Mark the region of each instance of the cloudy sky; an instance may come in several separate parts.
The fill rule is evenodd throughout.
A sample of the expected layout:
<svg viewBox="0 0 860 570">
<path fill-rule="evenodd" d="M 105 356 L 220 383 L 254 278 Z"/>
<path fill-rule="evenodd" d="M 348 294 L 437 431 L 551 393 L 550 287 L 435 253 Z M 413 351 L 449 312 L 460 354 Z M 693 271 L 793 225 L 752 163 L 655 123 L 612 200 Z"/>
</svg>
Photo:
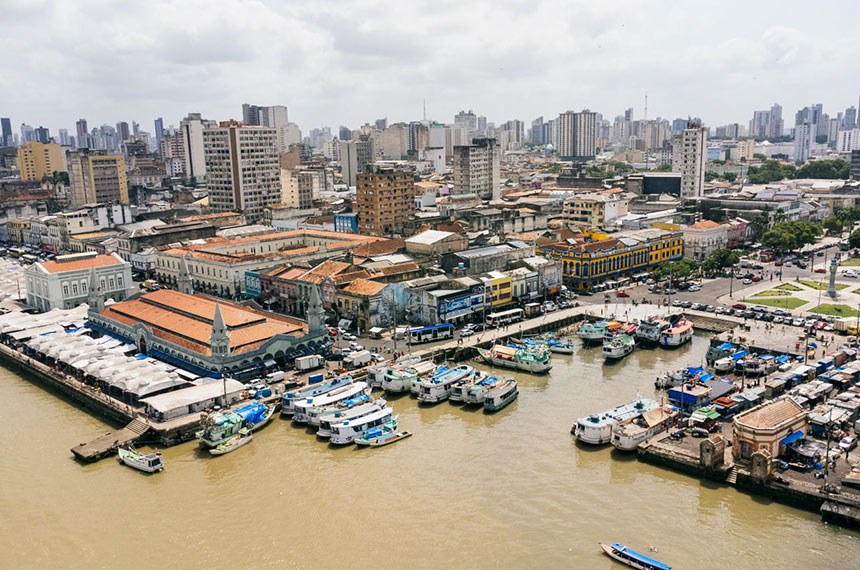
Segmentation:
<svg viewBox="0 0 860 570">
<path fill-rule="evenodd" d="M 851 1 L 691 2 L 687 0 L 542 1 L 492 0 L 373 1 L 201 0 L 0 0 L 0 86 L 0 116 L 11 118 L 15 131 L 22 123 L 74 130 L 74 121 L 83 116 L 92 126 L 135 120 L 152 133 L 152 118 L 163 116 L 166 124 L 176 124 L 188 112 L 197 111 L 214 120 L 241 117 L 241 103 L 283 104 L 305 133 L 318 125 L 355 127 L 383 116 L 393 121 L 420 119 L 425 98 L 428 118 L 449 122 L 459 109 L 472 109 L 498 123 L 511 119 L 551 118 L 563 110 L 589 108 L 611 118 L 632 106 L 641 118 L 646 91 L 649 98 L 649 117 L 701 116 L 709 126 L 750 120 L 752 111 L 782 103 L 787 125 L 799 107 L 819 101 L 831 116 L 858 101 L 856 26 L 860 17 L 860 3 Z"/>
</svg>

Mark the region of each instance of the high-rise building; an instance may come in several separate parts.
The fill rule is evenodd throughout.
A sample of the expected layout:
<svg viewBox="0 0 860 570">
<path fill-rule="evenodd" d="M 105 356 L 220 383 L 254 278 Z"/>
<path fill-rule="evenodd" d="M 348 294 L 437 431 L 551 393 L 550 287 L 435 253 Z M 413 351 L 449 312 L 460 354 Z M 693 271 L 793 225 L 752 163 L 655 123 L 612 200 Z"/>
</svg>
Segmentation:
<svg viewBox="0 0 860 570">
<path fill-rule="evenodd" d="M 79 119 L 76 123 L 76 136 L 77 146 L 80 148 L 89 148 L 90 146 L 88 142 L 89 133 L 86 119 Z"/>
<path fill-rule="evenodd" d="M 59 140 L 59 144 L 63 146 L 71 146 L 71 139 L 68 133 L 68 130 L 64 128 L 58 130 L 58 134 Z"/>
<path fill-rule="evenodd" d="M 58 171 L 65 171 L 62 149 L 59 144 L 30 141 L 25 143 L 18 148 L 18 166 L 21 181 L 41 181 L 45 176 L 49 176 Z"/>
<path fill-rule="evenodd" d="M 160 117 L 154 120 L 154 128 L 156 140 L 157 144 L 164 136 L 164 131 L 163 118 Z"/>
<path fill-rule="evenodd" d="M 136 136 L 136 135 L 140 134 L 140 128 L 139 124 L 135 121 L 132 121 L 132 132 L 131 134 Z"/>
<path fill-rule="evenodd" d="M 392 160 L 400 160 L 405 157 L 409 149 L 409 126 L 404 123 L 396 123 L 384 129 L 381 136 L 382 152 L 382 158 Z"/>
<path fill-rule="evenodd" d="M 453 170 L 454 187 L 453 194 L 476 194 L 483 198 L 499 199 L 501 190 L 500 177 L 500 148 L 496 143 L 495 139 L 476 138 L 471 145 L 459 145 L 454 147 Z"/>
<path fill-rule="evenodd" d="M 31 126 L 27 124 L 22 123 L 20 128 L 21 136 L 21 144 L 32 141 L 37 141 L 36 136 L 35 129 Z"/>
<path fill-rule="evenodd" d="M 411 150 L 423 151 L 430 146 L 429 137 L 429 128 L 427 124 L 420 122 L 414 121 L 409 124 L 408 143 L 408 150 L 413 151 Z"/>
<path fill-rule="evenodd" d="M 12 146 L 13 141 L 12 138 L 11 118 L 0 118 L 0 146 Z"/>
<path fill-rule="evenodd" d="M 842 123 L 840 128 L 844 130 L 853 129 L 857 124 L 857 109 L 853 106 L 846 109 L 843 115 Z"/>
<path fill-rule="evenodd" d="M 797 112 L 795 118 L 795 161 L 799 163 L 805 163 L 810 157 L 812 148 L 818 135 L 819 128 L 818 124 L 822 117 L 821 116 L 822 104 L 816 104 L 802 109 Z"/>
<path fill-rule="evenodd" d="M 564 160 L 588 160 L 594 158 L 596 154 L 596 124 L 597 118 L 595 113 L 586 109 L 581 112 L 568 111 L 559 115 L 559 141 L 558 154 Z"/>
<path fill-rule="evenodd" d="M 543 115 L 532 121 L 529 133 L 529 139 L 532 144 L 539 145 L 545 145 L 546 143 Z"/>
<path fill-rule="evenodd" d="M 104 151 L 92 151 L 88 149 L 75 150 L 66 150 L 66 165 L 71 184 L 71 206 L 75 209 L 87 204 L 106 203 L 114 203 L 129 204 L 129 199 L 124 157 L 120 155 L 111 155 Z"/>
<path fill-rule="evenodd" d="M 39 127 L 34 130 L 35 139 L 36 141 L 45 144 L 51 142 L 51 139 L 49 129 L 42 126 Z"/>
<path fill-rule="evenodd" d="M 755 111 L 749 125 L 749 136 L 758 139 L 768 139 L 782 136 L 784 124 L 782 117 L 782 107 L 775 103 L 769 110 Z"/>
<path fill-rule="evenodd" d="M 705 170 L 707 129 L 702 126 L 700 121 L 690 119 L 684 132 L 675 135 L 673 141 L 672 172 L 681 173 L 681 187 L 680 194 L 682 198 L 698 197 L 702 195 L 705 178 Z"/>
<path fill-rule="evenodd" d="M 860 180 L 860 150 L 854 150 L 851 152 L 850 163 L 850 175 L 853 180 Z"/>
<path fill-rule="evenodd" d="M 352 131 L 347 127 L 343 125 L 339 127 L 338 134 L 338 139 L 341 141 L 347 141 L 352 139 Z"/>
<path fill-rule="evenodd" d="M 469 136 L 478 131 L 478 122 L 477 117 L 471 109 L 467 112 L 461 110 L 456 116 L 455 114 L 454 124 L 463 128 Z"/>
<path fill-rule="evenodd" d="M 215 126 L 215 122 L 202 119 L 201 114 L 197 113 L 190 113 L 180 122 L 180 133 L 183 139 L 184 169 L 186 179 L 193 181 L 203 180 L 207 173 L 206 168 L 203 133 L 207 128 Z"/>
<path fill-rule="evenodd" d="M 416 210 L 414 177 L 411 172 L 391 168 L 371 165 L 367 172 L 357 174 L 356 195 L 354 208 L 358 216 L 359 233 L 366 235 L 389 236 L 401 233 L 401 229 Z"/>
<path fill-rule="evenodd" d="M 122 121 L 117 123 L 116 124 L 116 133 L 118 138 L 118 142 L 124 142 L 130 139 L 130 134 L 128 122 Z"/>
<path fill-rule="evenodd" d="M 378 119 L 375 122 L 375 128 L 380 131 L 384 130 L 388 127 L 388 123 L 387 116 L 386 118 Z"/>
<path fill-rule="evenodd" d="M 276 130 L 268 127 L 244 125 L 236 121 L 224 121 L 218 127 L 204 128 L 203 135 L 206 172 L 210 209 L 215 212 L 240 211 L 251 224 L 263 219 L 265 207 L 281 202 L 281 188 L 279 159 L 276 142 Z"/>
<path fill-rule="evenodd" d="M 673 135 L 675 134 L 682 133 L 686 129 L 688 120 L 686 119 L 677 118 L 672 121 L 672 131 Z"/>
</svg>

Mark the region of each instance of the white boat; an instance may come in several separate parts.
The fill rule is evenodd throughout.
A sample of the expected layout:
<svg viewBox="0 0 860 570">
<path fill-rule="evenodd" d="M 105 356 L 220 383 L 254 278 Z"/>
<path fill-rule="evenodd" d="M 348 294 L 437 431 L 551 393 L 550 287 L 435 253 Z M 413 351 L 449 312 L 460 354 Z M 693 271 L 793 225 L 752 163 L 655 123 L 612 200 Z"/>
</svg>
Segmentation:
<svg viewBox="0 0 860 570">
<path fill-rule="evenodd" d="M 164 470 L 164 465 L 162 460 L 161 453 L 157 452 L 146 454 L 142 454 L 136 451 L 132 448 L 125 449 L 121 447 L 117 449 L 119 462 L 131 467 L 147 473 L 154 473 Z"/>
<path fill-rule="evenodd" d="M 352 398 L 346 399 L 327 406 L 322 406 L 311 408 L 308 413 L 308 420 L 307 422 L 310 426 L 319 427 L 322 417 L 344 411 L 351 408 L 364 404 L 372 402 L 372 397 L 368 391 L 365 391 Z"/>
<path fill-rule="evenodd" d="M 716 372 L 725 373 L 733 371 L 735 367 L 736 362 L 733 358 L 729 356 L 716 360 L 713 365 Z"/>
<path fill-rule="evenodd" d="M 609 545 L 600 543 L 601 547 L 606 554 L 618 562 L 627 566 L 640 570 L 671 570 L 671 566 L 666 564 L 616 543 Z"/>
<path fill-rule="evenodd" d="M 577 439 L 585 443 L 596 445 L 610 443 L 613 430 L 618 423 L 637 417 L 660 406 L 656 401 L 649 399 L 640 399 L 600 413 L 578 418 L 571 431 Z"/>
<path fill-rule="evenodd" d="M 303 401 L 296 402 L 294 406 L 293 421 L 299 423 L 307 423 L 309 419 L 311 411 L 316 408 L 323 408 L 363 394 L 369 394 L 370 390 L 365 382 L 357 382 L 340 387 L 315 397 L 308 398 Z"/>
<path fill-rule="evenodd" d="M 602 342 L 602 341 L 608 330 L 608 321 L 599 321 L 595 323 L 585 322 L 579 327 L 576 333 L 579 338 L 587 345 L 593 342 Z"/>
<path fill-rule="evenodd" d="M 381 386 L 386 392 L 395 393 L 401 393 L 410 391 L 413 381 L 419 381 L 422 376 L 432 373 L 436 368 L 435 364 L 429 361 L 423 362 L 424 361 L 413 364 L 408 364 L 401 366 L 392 367 L 386 375 Z"/>
<path fill-rule="evenodd" d="M 452 402 L 465 402 L 468 391 L 472 386 L 487 376 L 478 370 L 478 374 L 474 374 L 458 381 L 452 386 L 451 393 L 448 399 Z"/>
<path fill-rule="evenodd" d="M 660 346 L 666 348 L 674 348 L 680 346 L 693 339 L 694 329 L 692 323 L 687 320 L 682 318 L 671 324 L 669 328 L 664 329 L 661 333 L 660 342 Z"/>
<path fill-rule="evenodd" d="M 624 451 L 631 451 L 636 449 L 639 444 L 648 440 L 672 426 L 677 418 L 678 412 L 666 407 L 662 408 L 658 407 L 647 412 L 637 417 L 618 423 L 612 431 L 611 442 L 615 448 Z"/>
<path fill-rule="evenodd" d="M 552 366 L 548 352 L 542 348 L 524 348 L 501 345 L 495 345 L 490 350 L 478 349 L 480 356 L 490 365 L 537 374 L 548 373 Z"/>
<path fill-rule="evenodd" d="M 251 442 L 253 435 L 251 431 L 243 428 L 239 433 L 229 438 L 216 446 L 216 447 L 209 449 L 210 455 L 223 455 L 231 452 Z"/>
<path fill-rule="evenodd" d="M 347 420 L 343 422 L 332 424 L 331 430 L 330 443 L 338 445 L 353 443 L 356 437 L 363 435 L 369 429 L 381 425 L 388 421 L 392 418 L 393 411 L 391 407 L 386 406 L 380 410 L 370 414 L 351 420 Z"/>
<path fill-rule="evenodd" d="M 633 352 L 635 346 L 635 342 L 633 337 L 626 334 L 617 334 L 603 341 L 603 354 L 607 360 L 615 360 L 623 358 Z"/>
<path fill-rule="evenodd" d="M 348 384 L 352 382 L 352 378 L 346 374 L 330 380 L 305 386 L 288 391 L 283 395 L 282 400 L 281 414 L 285 416 L 292 416 L 297 402 L 302 401 L 309 397 L 314 397 L 340 387 Z"/>
<path fill-rule="evenodd" d="M 656 346 L 660 341 L 662 331 L 670 326 L 669 322 L 664 320 L 651 317 L 644 320 L 639 321 L 637 329 L 634 334 L 635 338 L 640 344 Z"/>
<path fill-rule="evenodd" d="M 373 389 L 382 388 L 385 376 L 391 371 L 391 365 L 388 361 L 383 361 L 367 368 L 367 384 Z"/>
<path fill-rule="evenodd" d="M 448 371 L 449 367 L 446 365 L 435 366 L 432 361 L 427 361 L 429 362 L 420 363 L 412 367 L 417 373 L 410 379 L 410 393 L 417 395 L 420 393 L 420 386 L 422 381 L 429 377 L 434 377 L 442 374 Z"/>
<path fill-rule="evenodd" d="M 482 405 L 488 392 L 503 381 L 504 379 L 493 376 L 489 376 L 483 378 L 468 388 L 466 392 L 465 401 L 468 404 L 477 404 Z"/>
<path fill-rule="evenodd" d="M 332 425 L 354 420 L 377 412 L 385 408 L 387 404 L 385 400 L 381 399 L 364 404 L 348 409 L 331 413 L 320 418 L 319 426 L 316 436 L 323 438 L 330 438 L 332 431 Z"/>
<path fill-rule="evenodd" d="M 480 374 L 473 368 L 467 365 L 463 365 L 448 369 L 444 372 L 424 379 L 420 382 L 418 400 L 423 403 L 437 403 L 446 399 L 451 395 L 454 384 L 469 376 Z"/>
<path fill-rule="evenodd" d="M 512 402 L 518 397 L 518 385 L 516 381 L 512 379 L 507 379 L 497 385 L 487 392 L 483 402 L 483 407 L 485 411 L 494 412 L 498 411 L 505 407 Z"/>
</svg>

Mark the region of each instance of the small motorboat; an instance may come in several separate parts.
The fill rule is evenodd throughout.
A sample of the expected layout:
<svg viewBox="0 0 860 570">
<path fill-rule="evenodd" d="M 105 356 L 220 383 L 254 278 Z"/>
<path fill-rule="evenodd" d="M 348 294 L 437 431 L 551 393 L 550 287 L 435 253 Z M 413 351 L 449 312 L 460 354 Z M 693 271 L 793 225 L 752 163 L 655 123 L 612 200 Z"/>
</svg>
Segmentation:
<svg viewBox="0 0 860 570">
<path fill-rule="evenodd" d="M 215 455 L 223 455 L 231 452 L 249 443 L 253 438 L 251 431 L 244 427 L 238 434 L 229 438 L 210 450 L 210 454 Z"/>
<path fill-rule="evenodd" d="M 411 433 L 407 431 L 401 432 L 397 432 L 398 426 L 397 420 L 393 419 L 387 421 L 381 425 L 368 429 L 362 436 L 354 438 L 355 443 L 360 446 L 366 446 L 377 447 L 389 444 L 411 436 Z"/>
<path fill-rule="evenodd" d="M 146 454 L 142 454 L 136 451 L 132 447 L 126 448 L 121 447 L 117 449 L 119 462 L 144 472 L 149 473 L 154 473 L 164 470 L 164 465 L 161 457 L 161 453 L 157 452 Z"/>
<path fill-rule="evenodd" d="M 599 543 L 605 554 L 617 561 L 630 567 L 642 570 L 671 570 L 671 566 L 632 550 L 622 545 L 615 543 L 608 545 L 603 543 Z"/>
</svg>

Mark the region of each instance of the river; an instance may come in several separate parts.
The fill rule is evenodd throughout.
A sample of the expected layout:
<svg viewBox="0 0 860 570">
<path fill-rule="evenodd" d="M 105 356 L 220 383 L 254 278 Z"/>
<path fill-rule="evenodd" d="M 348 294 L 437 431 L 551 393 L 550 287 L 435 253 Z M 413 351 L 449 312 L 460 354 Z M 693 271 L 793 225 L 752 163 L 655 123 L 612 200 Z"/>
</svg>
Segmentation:
<svg viewBox="0 0 860 570">
<path fill-rule="evenodd" d="M 113 458 L 89 465 L 75 463 L 68 449 L 113 428 L 5 369 L 0 369 L 0 417 L 6 430 L 0 472 L 0 568 L 337 568 L 618 568 L 599 551 L 598 541 L 618 541 L 638 550 L 657 545 L 657 557 L 677 568 L 858 568 L 860 533 L 822 524 L 818 516 L 639 462 L 606 448 L 593 450 L 577 446 L 568 432 L 575 418 L 653 393 L 653 381 L 659 372 L 702 362 L 708 339 L 697 336 L 692 344 L 675 351 L 638 349 L 622 363 L 604 366 L 599 348 L 580 350 L 573 356 L 554 357 L 555 367 L 547 377 L 520 375 L 520 398 L 495 416 L 445 403 L 421 408 L 413 398 L 393 399 L 402 428 L 414 432 L 412 439 L 379 449 L 331 448 L 306 431 L 278 418 L 256 436 L 252 444 L 226 456 L 209 458 L 191 443 L 164 450 L 166 471 L 151 477 L 118 465 Z"/>
</svg>

